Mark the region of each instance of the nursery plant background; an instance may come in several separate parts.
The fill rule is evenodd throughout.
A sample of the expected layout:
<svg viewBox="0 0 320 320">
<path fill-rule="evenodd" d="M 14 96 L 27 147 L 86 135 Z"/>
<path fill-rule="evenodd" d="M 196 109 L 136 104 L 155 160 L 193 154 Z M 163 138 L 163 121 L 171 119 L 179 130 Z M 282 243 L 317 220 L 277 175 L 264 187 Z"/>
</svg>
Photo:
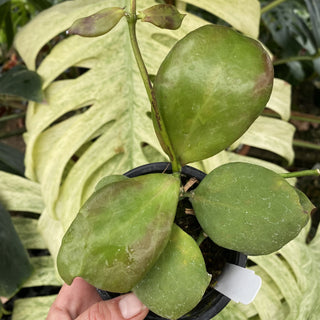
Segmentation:
<svg viewBox="0 0 320 320">
<path fill-rule="evenodd" d="M 44 319 L 61 285 L 55 269 L 55 258 L 63 235 L 81 205 L 90 194 L 99 178 L 112 173 L 122 173 L 146 162 L 166 160 L 154 134 L 149 114 L 150 107 L 129 44 L 126 24 L 122 22 L 106 36 L 89 39 L 65 35 L 66 31 L 76 19 L 108 6 L 125 6 L 125 0 L 94 1 L 83 0 L 67 1 L 0 1 L 0 62 L 1 66 L 0 89 L 0 246 L 1 252 L 0 283 L 5 281 L 4 276 L 8 274 L 3 261 L 10 261 L 14 266 L 9 278 L 10 286 L 0 290 L 0 315 L 5 319 Z M 145 24 L 138 25 L 138 39 L 149 73 L 155 74 L 162 60 L 176 41 L 195 28 L 208 23 L 229 25 L 249 36 L 260 39 L 273 55 L 276 79 L 272 95 L 266 109 L 246 134 L 229 149 L 208 160 L 193 165 L 206 172 L 226 162 L 239 161 L 258 163 L 279 172 L 318 167 L 320 162 L 320 2 L 313 0 L 267 1 L 247 0 L 240 1 L 207 0 L 165 1 L 188 13 L 180 29 L 168 32 Z M 313 220 L 300 236 L 274 255 L 250 257 L 249 265 L 263 280 L 263 285 L 254 302 L 247 306 L 231 303 L 215 319 L 318 319 L 320 315 L 319 299 L 320 291 L 320 236 L 315 236 L 319 214 L 315 213 Z M 316 206 L 320 205 L 320 178 L 309 177 L 297 180 L 300 187 L 311 199 Z M 157 4 L 152 0 L 138 0 L 139 10 Z M 28 251 L 29 263 L 23 247 Z"/>
</svg>

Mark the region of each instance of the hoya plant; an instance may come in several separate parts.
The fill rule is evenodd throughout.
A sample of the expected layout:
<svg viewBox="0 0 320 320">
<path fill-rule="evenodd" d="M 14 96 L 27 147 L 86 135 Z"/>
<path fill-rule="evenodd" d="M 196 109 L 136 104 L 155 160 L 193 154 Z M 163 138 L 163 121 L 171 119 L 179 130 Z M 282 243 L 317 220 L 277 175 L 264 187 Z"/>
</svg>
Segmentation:
<svg viewBox="0 0 320 320">
<path fill-rule="evenodd" d="M 130 0 L 91 0 L 76 0 L 63 2 L 39 14 L 19 32 L 15 40 L 15 46 L 28 68 L 37 72 L 41 77 L 45 100 L 41 103 L 29 102 L 26 119 L 27 132 L 24 137 L 26 143 L 25 166 L 26 179 L 0 171 L 0 200 L 7 210 L 32 212 L 32 216 L 14 216 L 12 220 L 24 246 L 30 250 L 49 249 L 50 255 L 29 258 L 35 271 L 23 285 L 23 294 L 48 286 L 46 292 L 42 291 L 35 297 L 22 300 L 20 294 L 14 304 L 12 319 L 45 319 L 49 309 L 62 282 L 55 271 L 56 259 L 63 235 L 102 177 L 122 173 L 149 162 L 168 161 L 157 140 L 150 118 L 150 104 L 130 46 L 127 22 L 123 16 L 119 22 L 108 34 L 96 37 L 65 36 L 65 32 L 75 20 L 108 7 L 130 8 Z M 304 242 L 308 228 L 304 228 L 298 237 L 273 254 L 261 256 L 249 256 L 248 270 L 254 270 L 263 280 L 259 293 L 250 305 L 230 303 L 216 318 L 221 319 L 284 319 L 288 317 L 304 319 L 318 314 L 319 260 L 319 236 L 309 246 Z M 137 23 L 137 34 L 142 54 L 151 79 L 157 74 L 160 64 L 174 44 L 189 32 L 209 23 L 207 14 L 200 18 L 192 13 L 201 8 L 221 19 L 218 23 L 228 23 L 237 30 L 253 38 L 258 38 L 260 14 L 259 0 L 228 1 L 188 0 L 184 2 L 175 0 L 182 13 L 187 13 L 179 29 L 173 30 L 158 28 L 148 23 Z M 267 111 L 260 115 L 240 139 L 231 146 L 210 158 L 190 164 L 207 173 L 222 164 L 237 161 L 259 164 L 279 173 L 286 172 L 283 168 L 269 162 L 243 155 L 246 145 L 273 152 L 290 166 L 294 158 L 292 143 L 294 128 L 288 121 L 290 117 L 290 84 L 275 77 L 271 96 L 266 107 L 274 111 L 280 119 L 269 117 Z M 139 0 L 137 9 L 142 21 L 142 9 L 151 7 L 160 1 L 150 0 Z M 172 289 L 174 277 L 162 277 L 162 287 L 166 279 Z M 208 270 L 213 275 L 209 288 L 214 285 L 215 274 Z M 182 180 L 188 166 L 183 166 L 181 176 Z M 209 242 L 208 236 L 201 244 L 201 248 Z M 12 263 L 17 263 L 17 258 L 9 255 Z M 195 215 L 186 215 L 187 220 L 195 219 Z M 188 193 L 193 193 L 186 184 L 184 187 Z M 178 202 L 179 210 L 181 202 L 188 201 L 186 197 Z M 167 163 L 160 172 L 167 172 Z M 190 291 L 192 278 L 188 277 Z M 180 214 L 178 209 L 175 223 Z M 195 237 L 199 243 L 202 237 Z M 292 184 L 294 179 L 286 179 Z M 164 253 L 160 259 L 166 260 Z"/>
<path fill-rule="evenodd" d="M 133 291 L 149 309 L 160 316 L 170 319 L 176 319 L 187 313 L 198 304 L 207 288 L 213 285 L 212 275 L 208 273 L 199 245 L 207 236 L 218 246 L 250 255 L 265 255 L 275 252 L 297 236 L 308 221 L 313 205 L 305 195 L 286 181 L 292 174 L 279 174 L 260 166 L 241 162 L 225 164 L 211 171 L 194 189 L 186 187 L 182 181 L 182 170 L 188 164 L 208 158 L 231 146 L 244 134 L 263 111 L 271 95 L 273 83 L 273 68 L 269 55 L 258 42 L 228 27 L 213 25 L 205 25 L 189 33 L 175 44 L 163 61 L 153 80 L 150 76 L 140 51 L 136 34 L 136 23 L 140 21 L 151 23 L 160 28 L 175 29 L 179 28 L 184 17 L 174 6 L 159 4 L 137 13 L 135 0 L 127 8 L 111 7 L 75 21 L 68 33 L 88 37 L 96 37 L 106 34 L 116 26 L 121 19 L 127 20 L 131 46 L 151 105 L 150 112 L 155 132 L 162 148 L 170 160 L 171 171 L 146 174 L 132 178 L 121 175 L 111 175 L 101 178 L 94 191 L 83 205 L 63 237 L 57 258 L 58 271 L 63 280 L 70 284 L 76 276 L 80 276 L 99 289 L 120 293 Z M 187 233 L 187 229 L 177 225 L 177 208 L 186 200 L 191 204 L 193 213 L 202 230 L 196 239 Z M 301 174 L 315 174 L 310 171 Z"/>
</svg>

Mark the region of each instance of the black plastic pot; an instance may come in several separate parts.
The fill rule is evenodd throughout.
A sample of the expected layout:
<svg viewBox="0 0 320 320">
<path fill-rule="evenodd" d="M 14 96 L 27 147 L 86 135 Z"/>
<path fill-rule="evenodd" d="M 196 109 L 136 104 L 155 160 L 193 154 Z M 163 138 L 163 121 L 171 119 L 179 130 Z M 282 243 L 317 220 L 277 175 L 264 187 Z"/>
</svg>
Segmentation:
<svg viewBox="0 0 320 320">
<path fill-rule="evenodd" d="M 185 320 L 209 320 L 219 313 L 230 301 L 230 299 L 222 294 L 213 289 L 207 290 L 202 299 L 196 307 L 187 314 L 178 319 Z M 164 162 L 158 162 L 145 165 L 135 168 L 124 174 L 130 178 L 152 173 L 172 173 L 171 164 Z M 247 260 L 247 256 L 242 253 L 226 249 L 223 249 L 223 254 L 226 261 L 227 262 L 243 267 L 245 267 Z M 200 182 L 206 175 L 206 174 L 195 168 L 188 166 L 183 166 L 180 177 L 188 179 L 194 177 Z M 97 289 L 100 295 L 103 300 L 109 300 L 119 295 L 114 293 L 113 293 L 98 289 Z M 166 319 L 157 315 L 150 311 L 145 319 L 152 320 L 159 320 Z"/>
</svg>

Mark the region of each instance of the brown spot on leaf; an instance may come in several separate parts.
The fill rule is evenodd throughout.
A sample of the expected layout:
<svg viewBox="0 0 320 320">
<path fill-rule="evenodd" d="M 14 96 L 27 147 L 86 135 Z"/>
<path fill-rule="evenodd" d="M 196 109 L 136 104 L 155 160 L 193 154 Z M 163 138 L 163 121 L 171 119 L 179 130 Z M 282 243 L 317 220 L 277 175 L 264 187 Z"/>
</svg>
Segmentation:
<svg viewBox="0 0 320 320">
<path fill-rule="evenodd" d="M 114 149 L 114 150 L 116 154 L 120 154 L 125 152 L 123 151 L 125 151 L 123 146 L 119 146 Z"/>
</svg>

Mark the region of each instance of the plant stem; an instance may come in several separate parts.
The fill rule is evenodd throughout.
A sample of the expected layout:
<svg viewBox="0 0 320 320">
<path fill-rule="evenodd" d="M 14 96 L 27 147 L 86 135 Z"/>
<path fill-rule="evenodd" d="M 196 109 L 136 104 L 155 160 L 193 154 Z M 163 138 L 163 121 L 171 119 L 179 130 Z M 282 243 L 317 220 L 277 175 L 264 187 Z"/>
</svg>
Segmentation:
<svg viewBox="0 0 320 320">
<path fill-rule="evenodd" d="M 318 116 L 308 114 L 297 112 L 292 111 L 290 119 L 294 120 L 303 121 L 311 123 L 319 123 L 320 125 L 320 117 Z"/>
<path fill-rule="evenodd" d="M 126 14 L 129 30 L 130 40 L 134 55 L 142 78 L 146 91 L 154 113 L 155 123 L 157 127 L 155 132 L 159 132 L 161 137 L 158 137 L 165 146 L 165 150 L 168 154 L 172 164 L 172 168 L 173 172 L 180 172 L 181 166 L 177 159 L 167 132 L 162 118 L 157 105 L 157 102 L 154 95 L 152 84 L 150 80 L 148 72 L 144 63 L 138 43 L 136 35 L 136 24 L 137 20 L 136 9 L 136 0 L 130 0 L 130 12 Z"/>
<path fill-rule="evenodd" d="M 287 0 L 276 0 L 272 2 L 265 6 L 266 7 L 261 8 L 261 15 L 272 9 L 277 6 L 286 1 Z"/>
<path fill-rule="evenodd" d="M 25 117 L 26 113 L 25 112 L 21 113 L 13 114 L 1 117 L 0 118 L 0 122 L 4 122 L 14 119 L 21 118 Z"/>
<path fill-rule="evenodd" d="M 135 27 L 137 19 L 135 11 L 131 11 L 127 16 L 127 20 L 128 22 L 130 39 L 133 51 L 139 70 L 149 99 L 151 103 L 153 102 L 152 85 L 148 75 L 148 73 L 141 54 L 138 44 L 136 36 L 136 29 Z M 135 1 L 131 1 L 132 5 L 130 10 L 135 10 Z"/>
<path fill-rule="evenodd" d="M 284 64 L 291 62 L 298 61 L 311 61 L 320 57 L 320 52 L 317 53 L 313 55 L 305 56 L 295 56 L 287 58 L 277 60 L 273 62 L 273 65 L 277 65 Z"/>
<path fill-rule="evenodd" d="M 130 12 L 135 15 L 136 13 L 136 0 L 131 0 L 130 3 Z"/>
<path fill-rule="evenodd" d="M 306 141 L 298 140 L 299 139 L 294 139 L 293 142 L 293 146 L 296 147 L 300 147 L 307 148 L 315 150 L 320 150 L 320 145 L 318 144 Z"/>
<path fill-rule="evenodd" d="M 284 173 L 280 174 L 283 178 L 294 178 L 308 176 L 320 176 L 320 169 L 317 169 L 313 170 L 305 170 L 297 172 Z"/>
</svg>

